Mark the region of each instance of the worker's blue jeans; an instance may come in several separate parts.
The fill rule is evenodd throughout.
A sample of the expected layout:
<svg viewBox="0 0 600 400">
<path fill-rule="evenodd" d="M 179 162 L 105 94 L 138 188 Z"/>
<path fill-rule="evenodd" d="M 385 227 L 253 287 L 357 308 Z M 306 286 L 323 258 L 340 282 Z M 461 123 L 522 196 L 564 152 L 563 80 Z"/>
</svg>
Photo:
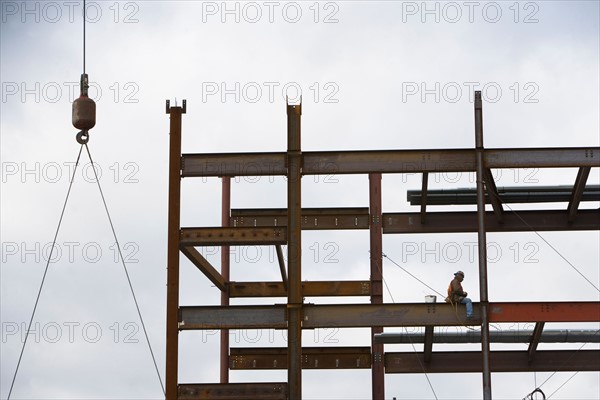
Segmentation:
<svg viewBox="0 0 600 400">
<path fill-rule="evenodd" d="M 472 302 L 470 298 L 463 298 L 463 299 L 461 302 L 461 303 L 466 305 L 466 310 L 467 318 L 471 318 L 473 315 L 473 307 Z"/>
</svg>

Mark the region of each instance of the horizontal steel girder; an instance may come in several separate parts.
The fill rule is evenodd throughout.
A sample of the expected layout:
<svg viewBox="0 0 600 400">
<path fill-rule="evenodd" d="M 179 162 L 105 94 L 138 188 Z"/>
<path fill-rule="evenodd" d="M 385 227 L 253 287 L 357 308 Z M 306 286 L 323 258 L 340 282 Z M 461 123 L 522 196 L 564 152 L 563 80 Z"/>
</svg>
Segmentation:
<svg viewBox="0 0 600 400">
<path fill-rule="evenodd" d="M 371 281 L 304 281 L 302 284 L 302 291 L 303 295 L 308 297 L 315 296 L 370 296 Z M 287 291 L 283 282 L 230 282 L 228 286 L 229 290 L 229 295 L 231 298 L 242 297 L 287 297 Z"/>
<path fill-rule="evenodd" d="M 490 364 L 491 372 L 531 372 L 536 371 L 541 372 L 568 371 L 600 371 L 600 350 L 594 350 L 547 350 L 537 352 L 534 360 L 529 363 L 527 351 L 491 351 L 490 356 Z M 432 352 L 431 362 L 425 362 L 423 353 L 407 352 L 397 353 L 391 352 L 385 353 L 385 373 L 392 373 L 450 373 L 469 373 L 482 372 L 482 352 Z"/>
<path fill-rule="evenodd" d="M 223 227 L 210 227 L 208 228 L 181 228 L 180 233 L 180 247 L 198 246 L 243 245 L 282 245 L 287 243 L 286 227 L 241 228 Z"/>
<path fill-rule="evenodd" d="M 533 187 L 497 187 L 497 195 L 500 199 L 502 203 L 530 203 L 553 202 L 569 202 L 572 196 L 573 190 L 573 186 L 535 186 Z M 449 189 L 427 190 L 425 199 L 426 205 L 453 205 L 476 204 L 477 200 L 476 188 L 462 188 L 460 189 Z M 600 201 L 600 185 L 587 185 L 582 187 L 580 196 L 578 198 L 579 201 Z M 407 193 L 407 200 L 412 205 L 421 205 L 423 198 L 423 190 L 409 190 Z M 485 199 L 488 204 L 494 197 L 486 194 Z"/>
<path fill-rule="evenodd" d="M 178 384 L 178 400 L 254 400 L 258 399 L 269 400 L 287 400 L 287 383 L 228 383 L 224 384 Z"/>
<path fill-rule="evenodd" d="M 303 328 L 307 329 L 336 327 L 343 328 L 380 326 L 384 327 L 413 326 L 444 326 L 479 325 L 479 303 L 474 304 L 475 318 L 471 320 L 466 319 L 464 306 L 460 304 L 456 311 L 452 305 L 443 303 L 406 303 L 404 304 L 369 304 L 303 305 Z M 179 319 L 181 330 L 192 329 L 241 329 L 264 328 L 285 329 L 287 326 L 285 305 L 266 305 L 264 306 L 196 306 L 180 307 Z M 532 302 L 528 303 L 489 303 L 489 319 L 490 323 L 511 322 L 600 322 L 600 302 Z"/>
<path fill-rule="evenodd" d="M 370 347 L 302 347 L 302 369 L 362 369 L 371 368 L 371 351 Z M 230 353 L 230 369 L 287 369 L 287 348 L 231 348 Z"/>
<path fill-rule="evenodd" d="M 489 303 L 489 321 L 499 323 L 508 322 L 600 322 L 600 302 L 503 302 Z"/>
<path fill-rule="evenodd" d="M 390 150 L 356 151 L 304 152 L 302 175 L 360 174 L 373 173 L 459 172 L 475 171 L 476 157 L 474 148 L 437 150 Z M 287 175 L 286 152 L 270 153 L 182 154 L 182 177 L 258 176 Z M 486 168 L 554 168 L 577 167 L 600 167 L 600 147 L 579 147 L 577 148 L 548 148 L 488 149 L 484 150 L 484 164 Z"/>
<path fill-rule="evenodd" d="M 543 331 L 539 340 L 540 343 L 600 343 L 600 332 L 597 330 L 568 330 L 547 330 Z M 445 332 L 435 331 L 432 339 L 434 343 L 481 343 L 481 332 L 478 330 L 470 330 L 461 332 Z M 490 330 L 490 342 L 495 343 L 529 343 L 535 331 L 528 330 Z M 389 332 L 379 333 L 374 335 L 374 339 L 376 343 L 390 344 L 399 343 L 424 343 L 425 335 L 422 333 L 409 333 L 403 332 L 399 333 Z"/>
<path fill-rule="evenodd" d="M 568 222 L 569 214 L 564 210 L 519 210 L 516 214 L 509 211 L 503 212 L 503 223 L 499 222 L 492 211 L 486 212 L 485 217 L 486 232 L 499 232 L 560 231 L 583 230 L 600 230 L 600 210 L 579 210 L 577 219 L 572 222 Z M 477 212 L 430 212 L 426 214 L 427 218 L 426 224 L 421 224 L 421 213 L 383 213 L 383 234 L 404 233 L 444 233 L 467 232 L 477 232 Z"/>
<path fill-rule="evenodd" d="M 369 229 L 369 210 L 366 208 L 302 208 L 301 229 L 306 230 L 352 229 Z M 287 209 L 235 209 L 231 211 L 231 218 L 230 222 L 231 226 L 238 227 L 287 226 Z"/>
</svg>

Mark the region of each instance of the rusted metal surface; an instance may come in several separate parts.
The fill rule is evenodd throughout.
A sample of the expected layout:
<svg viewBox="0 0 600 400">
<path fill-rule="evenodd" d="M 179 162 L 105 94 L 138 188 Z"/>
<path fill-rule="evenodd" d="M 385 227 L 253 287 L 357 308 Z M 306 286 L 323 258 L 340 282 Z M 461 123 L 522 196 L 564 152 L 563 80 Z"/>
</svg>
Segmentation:
<svg viewBox="0 0 600 400">
<path fill-rule="evenodd" d="M 229 383 L 227 384 L 180 384 L 178 390 L 178 400 L 255 400 L 259 399 L 264 400 L 287 400 L 287 383 Z"/>
<path fill-rule="evenodd" d="M 496 302 L 490 303 L 489 312 L 489 318 L 490 322 L 600 322 L 600 302 L 515 302 L 507 303 Z"/>
<path fill-rule="evenodd" d="M 179 297 L 179 239 L 180 217 L 180 165 L 181 143 L 182 107 L 168 107 L 168 112 L 170 116 L 169 173 L 168 224 L 167 265 L 166 347 L 165 394 L 167 400 L 173 400 L 177 399 L 178 355 L 178 319 Z"/>
<path fill-rule="evenodd" d="M 181 228 L 180 240 L 181 246 L 211 246 L 234 245 L 277 245 L 286 244 L 286 227 L 276 227 L 252 228 L 217 227 L 208 227 L 204 228 Z"/>
<path fill-rule="evenodd" d="M 303 297 L 301 283 L 302 279 L 301 246 L 301 178 L 302 171 L 301 134 L 301 123 L 302 105 L 287 105 L 287 197 L 287 216 L 288 238 L 287 244 L 288 258 L 288 287 L 287 310 L 288 322 L 287 331 L 288 349 L 287 353 L 288 365 L 288 395 L 290 400 L 302 400 L 302 315 Z"/>
<path fill-rule="evenodd" d="M 545 203 L 568 202 L 573 199 L 574 187 L 569 185 L 537 186 L 496 187 L 491 170 L 487 167 L 484 171 L 486 189 L 488 193 L 485 197 L 486 203 L 493 204 L 494 199 L 503 203 Z M 476 204 L 477 200 L 476 188 L 460 188 L 456 189 L 441 189 L 429 190 L 426 194 L 426 204 L 431 205 L 461 205 Z M 600 185 L 584 185 L 583 180 L 584 175 L 577 178 L 575 185 L 580 192 L 578 201 L 595 202 L 600 201 Z M 423 201 L 422 190 L 407 190 L 407 200 L 412 205 L 420 205 Z M 493 186 L 495 194 L 489 193 Z M 590 167 L 585 167 L 580 169 L 585 171 Z"/>
<path fill-rule="evenodd" d="M 342 328 L 382 326 L 380 327 L 408 326 L 445 325 L 450 326 L 479 325 L 478 313 L 474 313 L 476 318 L 467 322 L 464 310 L 464 306 L 460 306 L 458 315 L 450 304 L 426 303 L 412 303 L 406 304 L 396 303 L 394 304 L 349 304 L 315 305 L 305 305 L 303 328 L 316 328 L 335 327 Z"/>
<path fill-rule="evenodd" d="M 411 173 L 434 172 L 473 172 L 476 168 L 476 155 L 474 149 L 424 149 L 418 150 L 331 151 L 321 152 L 303 152 L 303 175 L 365 174 L 372 173 Z M 273 175 L 287 175 L 285 152 L 268 153 L 182 154 L 182 177 L 252 176 Z M 600 167 L 600 147 L 574 147 L 572 148 L 514 148 L 486 149 L 484 155 L 484 164 L 490 169 L 532 168 Z"/>
<path fill-rule="evenodd" d="M 465 319 L 464 305 L 459 305 L 458 316 L 452 305 L 444 303 L 395 303 L 393 304 L 304 304 L 303 309 L 303 318 L 302 327 L 307 329 L 336 327 L 343 328 L 382 326 L 387 327 L 418 326 L 447 326 L 480 325 L 479 303 L 474 303 L 474 320 Z M 270 328 L 283 329 L 287 327 L 285 305 L 264 305 L 262 306 L 190 306 L 180 307 L 180 321 L 185 323 L 179 329 L 214 329 L 229 328 L 233 329 Z M 600 302 L 515 302 L 511 303 L 489 303 L 489 322 L 600 322 Z"/>
<path fill-rule="evenodd" d="M 268 305 L 266 306 L 186 306 L 180 307 L 179 318 L 181 330 L 224 329 L 256 329 L 265 328 L 286 329 L 288 325 L 286 315 L 286 305 Z"/>
<path fill-rule="evenodd" d="M 434 327 L 432 326 L 426 326 L 425 328 L 423 344 L 424 342 L 424 348 L 423 353 L 424 361 L 428 363 L 429 362 L 431 361 L 431 357 L 433 348 Z"/>
<path fill-rule="evenodd" d="M 561 210 L 522 210 L 517 213 L 504 213 L 503 222 L 499 224 L 493 212 L 489 211 L 485 213 L 486 232 L 514 232 L 545 231 L 600 230 L 600 210 L 579 210 L 578 215 L 581 216 L 571 223 L 568 222 L 568 212 Z M 477 232 L 477 212 L 428 212 L 427 217 L 427 224 L 420 224 L 420 213 L 383 213 L 383 234 L 398 233 L 442 233 L 465 232 Z"/>
<path fill-rule="evenodd" d="M 229 330 L 222 329 L 220 332 L 220 383 L 229 383 Z M 223 227 L 228 227 L 230 223 L 231 195 L 231 177 L 222 177 L 222 194 L 221 217 L 221 223 Z M 221 246 L 221 274 L 226 284 L 230 281 L 230 246 Z M 230 303 L 228 290 L 221 290 L 221 306 L 228 306 Z"/>
<path fill-rule="evenodd" d="M 488 291 L 487 268 L 487 252 L 485 214 L 485 193 L 484 180 L 486 179 L 484 173 L 485 168 L 483 156 L 484 155 L 483 134 L 483 116 L 481 91 L 475 91 L 475 100 L 474 104 L 475 124 L 476 170 L 477 212 L 478 256 L 479 285 L 481 329 L 482 369 L 482 376 L 483 400 L 491 400 L 490 346 L 488 316 Z"/>
<path fill-rule="evenodd" d="M 536 351 L 541 338 L 543 333 L 545 322 L 537 322 L 531 337 L 527 352 L 528 352 L 528 361 L 531 362 L 534 360 Z"/>
<path fill-rule="evenodd" d="M 579 205 L 583 194 L 586 187 L 586 183 L 590 173 L 591 169 L 590 167 L 582 167 L 579 168 L 575 183 L 572 192 L 567 209 L 568 213 L 568 221 L 573 222 L 578 211 Z"/>
<path fill-rule="evenodd" d="M 286 153 L 282 152 L 275 153 L 240 153 L 182 154 L 182 177 L 222 177 L 227 176 L 231 177 L 236 176 L 284 176 L 288 173 L 285 165 Z"/>
<path fill-rule="evenodd" d="M 369 203 L 370 257 L 371 295 L 371 304 L 383 304 L 383 287 L 382 282 L 383 278 L 382 245 L 382 191 L 381 184 L 382 178 L 381 174 L 376 173 L 374 174 L 369 174 Z M 372 400 L 383 400 L 385 397 L 385 378 L 383 358 L 384 349 L 382 344 L 374 342 L 374 335 L 383 332 L 383 327 L 374 325 L 371 329 L 372 369 Z"/>
<path fill-rule="evenodd" d="M 280 272 L 282 279 L 282 285 L 285 292 L 287 294 L 288 281 L 287 274 L 284 257 L 283 252 L 281 245 L 277 245 L 275 246 L 277 255 L 278 263 L 280 268 Z"/>
<path fill-rule="evenodd" d="M 305 297 L 338 296 L 370 296 L 371 281 L 302 281 L 302 292 Z M 287 290 L 283 282 L 276 282 L 231 282 L 229 285 L 229 291 L 230 297 L 287 297 Z"/>
<path fill-rule="evenodd" d="M 490 356 L 490 366 L 491 372 L 553 372 L 558 370 L 563 371 L 600 371 L 600 350 L 547 350 L 536 352 L 536 358 L 532 363 L 528 362 L 528 351 L 491 351 Z M 388 352 L 385 356 L 386 373 L 408 373 L 412 374 L 427 373 L 482 373 L 482 352 L 433 352 L 430 363 L 424 363 L 424 357 L 422 353 L 406 352 L 402 353 Z"/>
<path fill-rule="evenodd" d="M 368 347 L 302 347 L 302 369 L 366 369 L 371 368 L 371 349 Z M 239 370 L 250 369 L 288 369 L 287 356 L 287 348 L 231 348 L 230 368 Z"/>
<path fill-rule="evenodd" d="M 368 208 L 304 208 L 301 212 L 301 228 L 304 230 L 331 230 L 354 229 L 369 229 L 369 213 Z M 232 210 L 232 215 L 231 222 L 233 226 L 242 227 L 283 226 L 287 226 L 287 209 L 247 209 L 241 210 Z"/>
<path fill-rule="evenodd" d="M 194 247 L 188 246 L 181 246 L 181 252 L 210 280 L 218 288 L 222 291 L 225 291 L 227 288 L 224 277 L 214 268 L 210 262 L 203 257 Z"/>
<path fill-rule="evenodd" d="M 489 168 L 485 168 L 483 172 L 484 173 L 485 187 L 487 195 L 487 199 L 492 205 L 494 213 L 499 224 L 503 222 L 503 209 L 502 202 L 500 199 L 497 187 L 494 180 L 493 174 Z"/>
</svg>

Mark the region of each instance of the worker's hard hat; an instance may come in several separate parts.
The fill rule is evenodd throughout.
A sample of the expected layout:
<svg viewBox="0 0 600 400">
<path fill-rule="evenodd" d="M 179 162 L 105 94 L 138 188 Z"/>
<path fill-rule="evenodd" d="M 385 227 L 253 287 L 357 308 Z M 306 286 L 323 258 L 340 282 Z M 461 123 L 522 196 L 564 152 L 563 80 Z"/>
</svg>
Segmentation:
<svg viewBox="0 0 600 400">
<path fill-rule="evenodd" d="M 457 271 L 458 272 L 454 273 L 455 276 L 460 275 L 463 277 L 465 276 L 463 271 L 459 271 L 461 270 Z"/>
</svg>

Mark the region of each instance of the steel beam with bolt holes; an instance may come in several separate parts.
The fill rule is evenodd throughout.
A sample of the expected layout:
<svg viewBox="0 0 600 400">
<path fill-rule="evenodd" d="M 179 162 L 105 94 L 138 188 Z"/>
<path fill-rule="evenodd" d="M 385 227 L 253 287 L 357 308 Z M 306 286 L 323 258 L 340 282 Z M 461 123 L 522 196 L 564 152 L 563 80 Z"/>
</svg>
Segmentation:
<svg viewBox="0 0 600 400">
<path fill-rule="evenodd" d="M 338 296 L 370 296 L 371 281 L 302 281 L 302 292 L 305 297 Z M 287 297 L 287 291 L 283 282 L 229 282 L 229 294 L 231 298 L 248 297 Z"/>
<path fill-rule="evenodd" d="M 254 400 L 258 399 L 265 400 L 287 400 L 287 383 L 226 383 L 224 384 L 180 384 L 178 387 L 178 400 Z"/>
<path fill-rule="evenodd" d="M 366 369 L 371 368 L 371 349 L 368 347 L 302 347 L 302 369 Z M 287 348 L 231 348 L 230 355 L 230 368 L 237 370 L 266 369 L 288 369 L 287 356 Z"/>
<path fill-rule="evenodd" d="M 252 228 L 214 227 L 206 228 L 181 228 L 180 239 L 181 246 L 216 246 L 229 245 L 233 246 L 250 245 L 278 245 L 286 244 L 286 228 L 276 227 Z"/>
<path fill-rule="evenodd" d="M 334 230 L 357 229 L 369 229 L 369 213 L 368 208 L 303 208 L 301 212 L 301 228 L 304 230 Z M 231 216 L 231 226 L 240 227 L 287 226 L 287 209 L 233 209 Z"/>
</svg>

